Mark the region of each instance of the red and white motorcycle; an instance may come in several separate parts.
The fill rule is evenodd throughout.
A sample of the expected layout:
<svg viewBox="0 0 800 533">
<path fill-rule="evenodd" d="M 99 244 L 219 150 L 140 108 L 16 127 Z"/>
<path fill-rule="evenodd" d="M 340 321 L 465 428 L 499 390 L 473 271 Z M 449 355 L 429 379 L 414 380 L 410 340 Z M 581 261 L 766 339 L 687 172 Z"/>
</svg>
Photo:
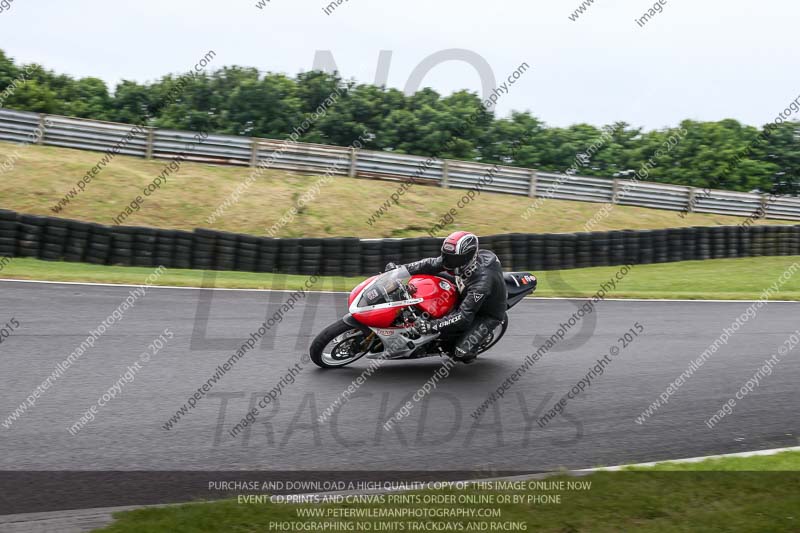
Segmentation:
<svg viewBox="0 0 800 533">
<path fill-rule="evenodd" d="M 416 359 L 433 356 L 451 356 L 452 340 L 439 339 L 440 334 L 418 335 L 412 326 L 421 318 L 440 318 L 446 315 L 459 303 L 458 293 L 454 282 L 443 277 L 427 275 L 411 275 L 404 266 L 370 278 L 353 288 L 348 299 L 349 313 L 317 335 L 310 347 L 310 358 L 321 368 L 333 368 L 346 366 L 365 356 L 370 359 Z M 537 288 L 537 280 L 531 273 L 504 273 L 508 293 L 507 308 L 508 310 Z M 480 345 L 478 353 L 486 352 L 501 339 L 508 327 L 508 315 Z"/>
</svg>

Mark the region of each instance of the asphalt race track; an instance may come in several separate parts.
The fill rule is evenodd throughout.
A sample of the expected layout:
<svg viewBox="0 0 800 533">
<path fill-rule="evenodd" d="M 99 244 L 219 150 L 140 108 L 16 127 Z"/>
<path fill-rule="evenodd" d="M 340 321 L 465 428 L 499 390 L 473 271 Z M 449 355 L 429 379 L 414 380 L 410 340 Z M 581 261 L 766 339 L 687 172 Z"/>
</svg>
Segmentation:
<svg viewBox="0 0 800 533">
<path fill-rule="evenodd" d="M 595 320 L 587 318 L 513 386 L 503 399 L 476 421 L 471 414 L 534 349 L 534 335 L 550 336 L 583 302 L 566 300 L 525 300 L 511 312 L 511 325 L 504 340 L 472 366 L 459 365 L 390 432 L 381 425 L 442 366 L 439 359 L 386 363 L 370 376 L 333 419 L 320 423 L 316 419 L 369 364 L 365 359 L 346 369 L 325 371 L 302 359 L 313 335 L 344 312 L 343 295 L 326 293 L 303 298 L 269 334 L 228 373 L 170 431 L 161 427 L 260 324 L 291 296 L 284 292 L 152 288 L 9 428 L 0 427 L 0 471 L 56 470 L 500 470 L 523 471 L 589 467 L 792 446 L 800 444 L 797 408 L 800 403 L 800 349 L 785 356 L 772 374 L 712 430 L 704 422 L 723 405 L 798 326 L 798 303 L 773 302 L 766 306 L 680 388 L 667 405 L 641 426 L 633 421 L 750 304 L 743 302 L 606 301 L 599 304 Z M 0 418 L 1 422 L 129 295 L 130 287 L 0 282 L 0 324 L 14 317 L 21 327 L 0 345 Z M 645 331 L 616 357 L 585 393 L 567 405 L 566 414 L 542 429 L 534 422 L 591 369 L 636 321 Z M 116 382 L 166 327 L 175 335 L 97 415 L 85 428 L 73 435 L 67 429 Z M 258 399 L 274 387 L 295 363 L 303 370 L 249 430 L 234 438 L 227 433 Z"/>
</svg>

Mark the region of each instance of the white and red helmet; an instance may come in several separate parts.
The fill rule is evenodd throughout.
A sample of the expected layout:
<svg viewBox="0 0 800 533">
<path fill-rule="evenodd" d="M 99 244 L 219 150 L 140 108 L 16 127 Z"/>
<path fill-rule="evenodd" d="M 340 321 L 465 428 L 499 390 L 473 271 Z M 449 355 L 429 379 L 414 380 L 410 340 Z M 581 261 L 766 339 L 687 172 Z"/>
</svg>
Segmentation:
<svg viewBox="0 0 800 533">
<path fill-rule="evenodd" d="M 459 231 L 451 234 L 444 240 L 441 250 L 441 254 L 444 268 L 456 275 L 460 275 L 476 260 L 479 247 L 478 237 L 471 233 L 463 231 Z"/>
</svg>

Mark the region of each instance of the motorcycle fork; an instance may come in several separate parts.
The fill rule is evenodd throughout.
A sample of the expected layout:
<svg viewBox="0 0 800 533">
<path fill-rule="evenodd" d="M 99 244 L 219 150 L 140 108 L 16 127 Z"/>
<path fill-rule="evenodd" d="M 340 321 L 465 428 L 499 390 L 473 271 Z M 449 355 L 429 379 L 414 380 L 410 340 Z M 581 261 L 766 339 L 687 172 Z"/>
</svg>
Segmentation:
<svg viewBox="0 0 800 533">
<path fill-rule="evenodd" d="M 375 331 L 371 331 L 369 335 L 363 340 L 360 347 L 362 351 L 366 351 L 372 348 L 372 346 L 376 337 Z"/>
</svg>

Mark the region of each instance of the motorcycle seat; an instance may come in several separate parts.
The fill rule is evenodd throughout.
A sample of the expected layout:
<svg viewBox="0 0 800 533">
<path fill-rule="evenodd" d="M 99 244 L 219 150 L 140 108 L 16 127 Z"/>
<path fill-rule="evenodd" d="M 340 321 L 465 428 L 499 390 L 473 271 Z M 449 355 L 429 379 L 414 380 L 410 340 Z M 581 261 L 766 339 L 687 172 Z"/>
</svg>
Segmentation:
<svg viewBox="0 0 800 533">
<path fill-rule="evenodd" d="M 537 281 L 536 277 L 529 273 L 525 272 L 504 272 L 504 278 L 506 285 L 509 298 L 534 291 L 537 286 Z"/>
</svg>

